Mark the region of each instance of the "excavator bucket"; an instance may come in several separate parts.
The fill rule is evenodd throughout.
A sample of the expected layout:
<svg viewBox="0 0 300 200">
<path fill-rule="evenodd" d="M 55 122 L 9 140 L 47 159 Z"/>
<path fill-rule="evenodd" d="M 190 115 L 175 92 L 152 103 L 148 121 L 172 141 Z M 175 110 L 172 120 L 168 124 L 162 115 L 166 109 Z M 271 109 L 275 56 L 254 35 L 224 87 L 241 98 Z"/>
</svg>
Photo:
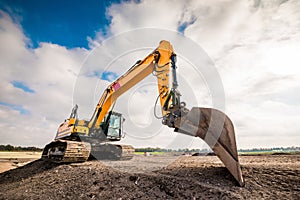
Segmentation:
<svg viewBox="0 0 300 200">
<path fill-rule="evenodd" d="M 175 121 L 175 131 L 185 134 L 199 137 L 205 141 L 224 164 L 225 166 L 233 176 L 236 180 L 240 186 L 244 186 L 244 182 L 238 158 L 238 157 L 234 128 L 232 123 L 230 119 L 222 112 L 216 109 L 208 108 L 193 107 L 188 113 Z"/>
</svg>

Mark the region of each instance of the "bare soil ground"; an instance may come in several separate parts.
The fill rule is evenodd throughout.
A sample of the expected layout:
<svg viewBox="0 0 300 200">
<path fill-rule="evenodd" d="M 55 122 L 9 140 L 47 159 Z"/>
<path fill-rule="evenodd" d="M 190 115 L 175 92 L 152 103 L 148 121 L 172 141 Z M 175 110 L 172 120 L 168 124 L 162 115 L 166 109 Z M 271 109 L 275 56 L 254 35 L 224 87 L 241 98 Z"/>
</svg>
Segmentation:
<svg viewBox="0 0 300 200">
<path fill-rule="evenodd" d="M 246 184 L 243 188 L 237 186 L 234 180 L 216 156 L 197 156 L 199 157 L 184 156 L 178 157 L 170 155 L 168 156 L 152 156 L 148 157 L 140 156 L 135 156 L 131 161 L 89 161 L 84 163 L 68 164 L 60 164 L 49 163 L 41 160 L 37 160 L 21 167 L 4 172 L 0 174 L 0 199 L 112 199 L 300 199 L 300 155 L 256 156 L 241 156 L 240 159 L 243 173 Z"/>
<path fill-rule="evenodd" d="M 16 168 L 27 164 L 31 162 L 40 158 L 41 156 L 41 152 L 0 152 L 0 173 L 4 172 L 11 169 L 15 169 Z"/>
</svg>

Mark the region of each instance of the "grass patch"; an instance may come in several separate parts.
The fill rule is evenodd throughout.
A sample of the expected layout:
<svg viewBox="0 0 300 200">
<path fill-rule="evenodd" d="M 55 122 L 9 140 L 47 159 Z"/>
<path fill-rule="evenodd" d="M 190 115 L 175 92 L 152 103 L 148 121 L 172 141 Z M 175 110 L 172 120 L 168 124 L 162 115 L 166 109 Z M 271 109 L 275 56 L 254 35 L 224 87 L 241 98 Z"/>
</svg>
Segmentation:
<svg viewBox="0 0 300 200">
<path fill-rule="evenodd" d="M 298 151 L 252 151 L 248 152 L 239 152 L 239 155 L 244 156 L 242 155 L 247 155 L 245 156 L 250 155 L 248 156 L 254 155 L 252 156 L 259 155 L 292 155 L 299 154 L 300 152 Z"/>
</svg>

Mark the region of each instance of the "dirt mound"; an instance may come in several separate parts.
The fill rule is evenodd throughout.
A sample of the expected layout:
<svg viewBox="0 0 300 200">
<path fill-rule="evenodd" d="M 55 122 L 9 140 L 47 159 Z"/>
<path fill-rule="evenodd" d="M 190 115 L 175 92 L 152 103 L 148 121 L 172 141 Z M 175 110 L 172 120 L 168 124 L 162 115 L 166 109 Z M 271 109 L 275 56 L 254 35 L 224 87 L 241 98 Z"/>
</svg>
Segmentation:
<svg viewBox="0 0 300 200">
<path fill-rule="evenodd" d="M 265 161 L 273 158 L 271 157 L 262 162 L 260 157 L 246 157 L 242 158 L 242 168 L 246 184 L 243 188 L 235 186 L 235 182 L 226 169 L 214 156 L 206 157 L 189 157 L 183 156 L 171 164 L 158 170 L 139 173 L 129 172 L 116 170 L 117 163 L 114 164 L 115 168 L 109 167 L 102 162 L 96 161 L 74 164 L 67 164 L 59 165 L 38 160 L 22 167 L 5 172 L 0 175 L 0 199 L 109 199 L 107 198 L 116 199 L 300 199 L 299 166 L 299 156 L 291 156 L 287 158 L 282 158 L 285 165 L 280 166 L 280 157 L 276 157 L 277 166 L 273 165 L 267 166 Z M 147 163 L 152 158 L 146 157 L 132 160 L 138 166 L 142 161 Z M 292 165 L 286 165 L 285 160 L 289 160 Z M 118 165 L 123 165 L 121 160 Z M 250 159 L 254 160 L 252 163 Z"/>
</svg>

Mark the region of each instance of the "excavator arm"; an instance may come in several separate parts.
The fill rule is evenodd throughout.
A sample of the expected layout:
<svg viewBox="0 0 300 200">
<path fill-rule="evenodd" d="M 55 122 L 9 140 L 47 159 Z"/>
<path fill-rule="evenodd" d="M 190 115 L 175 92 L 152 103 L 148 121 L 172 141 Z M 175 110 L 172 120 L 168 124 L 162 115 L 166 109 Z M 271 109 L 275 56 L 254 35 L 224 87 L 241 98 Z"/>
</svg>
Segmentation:
<svg viewBox="0 0 300 200">
<path fill-rule="evenodd" d="M 164 105 L 170 92 L 169 83 L 169 74 L 171 63 L 172 62 L 171 57 L 175 55 L 172 46 L 169 42 L 165 41 L 161 41 L 159 47 L 150 54 L 145 58 L 143 60 L 139 61 L 133 66 L 124 74 L 112 83 L 106 88 L 99 101 L 88 125 L 89 129 L 98 129 L 105 116 L 109 111 L 114 102 L 124 93 L 152 73 L 157 77 L 158 83 L 158 89 L 160 96 L 160 101 L 161 105 Z M 165 109 L 162 109 L 162 115 L 165 115 L 169 112 Z"/>
<path fill-rule="evenodd" d="M 190 111 L 185 107 L 185 103 L 180 101 L 180 93 L 177 89 L 178 84 L 176 74 L 176 55 L 171 44 L 167 41 L 162 40 L 155 50 L 144 59 L 138 62 L 133 66 L 123 75 L 107 87 L 99 101 L 88 125 L 89 129 L 99 129 L 101 123 L 115 101 L 120 96 L 141 81 L 151 73 L 157 77 L 159 95 L 162 115 L 163 117 L 162 123 L 174 129 L 174 131 L 201 138 L 207 143 L 223 163 L 236 180 L 240 186 L 244 185 L 241 169 L 239 163 L 234 128 L 230 119 L 223 112 L 210 108 L 193 107 Z M 170 69 L 172 78 L 172 86 L 169 85 L 170 75 Z"/>
</svg>

